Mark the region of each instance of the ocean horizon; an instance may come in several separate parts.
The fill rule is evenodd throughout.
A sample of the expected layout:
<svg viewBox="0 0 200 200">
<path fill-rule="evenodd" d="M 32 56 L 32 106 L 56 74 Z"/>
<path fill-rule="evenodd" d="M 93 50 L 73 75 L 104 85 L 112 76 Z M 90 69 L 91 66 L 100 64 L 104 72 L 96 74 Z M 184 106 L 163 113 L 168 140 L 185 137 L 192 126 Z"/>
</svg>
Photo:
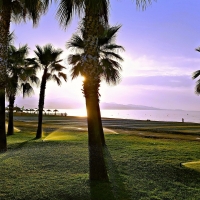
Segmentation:
<svg viewBox="0 0 200 200">
<path fill-rule="evenodd" d="M 200 123 L 200 112 L 198 111 L 194 111 L 174 110 L 115 110 L 101 109 L 101 115 L 102 117 L 111 118 L 128 119 L 141 120 L 162 121 L 182 122 L 182 120 L 185 122 L 189 122 Z M 56 109 L 59 111 L 55 114 L 60 115 L 77 116 L 83 117 L 87 116 L 86 111 L 86 109 Z M 54 113 L 52 108 L 50 113 Z M 46 108 L 45 111 L 47 110 Z"/>
</svg>

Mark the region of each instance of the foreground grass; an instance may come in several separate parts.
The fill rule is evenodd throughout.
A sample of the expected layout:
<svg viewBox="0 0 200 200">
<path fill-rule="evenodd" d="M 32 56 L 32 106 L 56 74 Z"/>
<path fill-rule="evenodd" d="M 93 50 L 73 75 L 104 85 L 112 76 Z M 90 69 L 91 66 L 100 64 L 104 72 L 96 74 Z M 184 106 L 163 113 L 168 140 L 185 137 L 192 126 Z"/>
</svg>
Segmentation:
<svg viewBox="0 0 200 200">
<path fill-rule="evenodd" d="M 106 130 L 106 134 L 107 148 L 105 148 L 105 157 L 108 169 L 110 183 L 90 183 L 88 180 L 88 158 L 87 135 L 85 127 L 82 123 L 75 123 L 65 122 L 65 126 L 59 121 L 50 121 L 44 123 L 44 142 L 41 140 L 34 140 L 36 126 L 36 122 L 32 121 L 28 122 L 17 122 L 15 125 L 22 131 L 8 137 L 8 152 L 0 155 L 0 186 L 1 190 L 0 195 L 0 200 L 27 199 L 36 200 L 40 199 L 79 200 L 105 200 L 148 200 L 192 199 L 196 200 L 200 199 L 200 171 L 198 167 L 193 169 L 186 166 L 180 166 L 180 163 L 186 163 L 200 160 L 200 150 L 199 141 L 185 140 L 179 138 L 175 138 L 173 133 L 173 138 L 160 137 L 161 133 L 158 138 L 144 137 L 134 130 L 126 130 L 126 132 L 121 129 L 113 129 L 114 132 Z"/>
</svg>

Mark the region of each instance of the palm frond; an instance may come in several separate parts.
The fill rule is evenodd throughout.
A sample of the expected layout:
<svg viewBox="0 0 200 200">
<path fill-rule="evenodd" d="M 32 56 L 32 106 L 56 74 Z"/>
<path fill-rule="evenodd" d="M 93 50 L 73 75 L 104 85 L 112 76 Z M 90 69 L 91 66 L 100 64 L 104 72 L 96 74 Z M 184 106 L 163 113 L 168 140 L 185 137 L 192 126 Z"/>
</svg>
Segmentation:
<svg viewBox="0 0 200 200">
<path fill-rule="evenodd" d="M 76 50 L 78 52 L 83 52 L 84 50 L 84 44 L 83 40 L 79 35 L 75 34 L 74 33 L 72 37 L 66 44 L 66 48 L 68 49 L 70 48 L 72 50 Z"/>
<path fill-rule="evenodd" d="M 199 75 L 200 77 L 200 70 L 198 70 L 194 72 L 192 76 L 192 79 L 194 79 L 198 77 Z"/>
<path fill-rule="evenodd" d="M 155 0 L 136 0 L 136 4 L 138 8 L 142 8 L 142 10 L 144 10 L 148 7 L 147 6 L 152 4 L 152 1 L 157 1 Z"/>
<path fill-rule="evenodd" d="M 67 68 L 62 65 L 58 63 L 54 64 L 53 63 L 50 67 L 51 71 L 51 73 L 62 71 L 64 69 L 65 69 Z"/>
<path fill-rule="evenodd" d="M 67 75 L 65 73 L 61 72 L 59 72 L 58 75 L 59 78 L 63 78 L 66 83 L 67 80 Z"/>
<path fill-rule="evenodd" d="M 199 47 L 195 49 L 196 51 L 200 52 L 200 47 Z"/>
<path fill-rule="evenodd" d="M 98 42 L 99 44 L 97 45 L 102 46 L 108 44 L 115 41 L 117 31 L 121 28 L 121 25 L 117 25 L 117 26 L 110 27 L 106 27 L 105 25 L 104 30 L 104 31 L 102 35 L 99 36 Z"/>
<path fill-rule="evenodd" d="M 83 65 L 82 67 L 81 63 L 77 63 L 79 64 L 74 65 L 72 69 L 71 70 L 71 74 L 72 80 L 76 78 L 80 75 L 83 75 Z"/>
<path fill-rule="evenodd" d="M 27 14 L 29 19 L 32 19 L 33 23 L 33 24 L 35 27 L 38 23 L 40 16 L 46 13 L 47 10 L 49 5 L 52 1 L 53 0 L 33 0 L 35 1 L 29 0 L 23 0 L 24 2 L 24 6 L 26 9 Z"/>
<path fill-rule="evenodd" d="M 112 60 L 107 59 L 103 59 L 101 62 L 102 66 L 102 76 L 108 84 L 112 84 L 115 85 L 120 82 L 121 78 L 120 77 L 119 69 L 121 69 L 121 67 L 118 62 L 116 62 Z"/>
<path fill-rule="evenodd" d="M 195 92 L 198 96 L 200 93 L 200 81 L 199 79 L 196 83 Z"/>
<path fill-rule="evenodd" d="M 21 84 L 22 89 L 23 93 L 22 91 L 23 95 L 23 97 L 28 96 L 29 96 L 34 93 L 34 91 L 31 85 L 29 84 L 31 83 L 26 82 Z"/>
<path fill-rule="evenodd" d="M 106 51 L 113 51 L 117 52 L 121 51 L 125 51 L 124 47 L 116 44 L 108 44 L 101 47 L 102 52 L 103 50 Z"/>
<path fill-rule="evenodd" d="M 84 7 L 84 1 L 80 0 L 60 0 L 56 16 L 60 24 L 63 28 L 66 28 L 68 24 L 69 24 L 71 20 L 73 15 L 75 14 L 79 14 L 80 15 Z"/>
<path fill-rule="evenodd" d="M 55 74 L 52 75 L 52 80 L 54 80 L 57 84 L 58 85 L 60 86 L 62 83 L 59 77 Z"/>
<path fill-rule="evenodd" d="M 52 74 L 51 73 L 47 73 L 46 78 L 47 81 L 52 80 Z"/>
<path fill-rule="evenodd" d="M 68 57 L 68 64 L 71 65 L 75 65 L 80 62 L 81 62 L 81 55 L 79 54 L 74 54 L 76 55 L 70 54 Z"/>
<path fill-rule="evenodd" d="M 103 56 L 104 58 L 115 59 L 121 61 L 123 61 L 123 59 L 119 54 L 109 51 L 110 52 L 105 51 L 101 51 L 102 54 L 103 52 Z"/>
<path fill-rule="evenodd" d="M 21 1 L 12 1 L 11 6 L 12 13 L 11 14 L 11 20 L 15 22 L 16 23 L 18 23 L 22 21 L 20 20 L 25 20 L 25 13 L 24 15 L 25 11 L 25 8 Z"/>
<path fill-rule="evenodd" d="M 8 35 L 8 43 L 9 47 L 11 45 L 13 45 L 15 37 L 14 31 L 12 32 Z"/>
<path fill-rule="evenodd" d="M 29 78 L 31 82 L 32 83 L 36 84 L 38 86 L 40 82 L 40 79 L 35 75 L 31 75 Z"/>
<path fill-rule="evenodd" d="M 35 71 L 40 70 L 42 69 L 42 65 L 41 67 L 40 63 L 38 63 L 36 58 L 26 58 L 25 61 L 26 61 L 26 65 L 32 67 Z"/>
</svg>

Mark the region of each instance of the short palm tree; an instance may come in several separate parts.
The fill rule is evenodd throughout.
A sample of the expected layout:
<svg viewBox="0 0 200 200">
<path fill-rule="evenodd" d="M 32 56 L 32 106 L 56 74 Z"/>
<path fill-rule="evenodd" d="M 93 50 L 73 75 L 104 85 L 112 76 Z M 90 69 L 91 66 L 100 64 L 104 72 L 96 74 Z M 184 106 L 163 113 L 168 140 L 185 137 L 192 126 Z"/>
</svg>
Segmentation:
<svg viewBox="0 0 200 200">
<path fill-rule="evenodd" d="M 46 85 L 47 81 L 52 80 L 56 81 L 57 85 L 62 85 L 61 78 L 65 80 L 66 82 L 67 78 L 66 74 L 61 71 L 66 68 L 59 63 L 63 60 L 60 60 L 59 58 L 63 51 L 60 49 L 56 49 L 50 44 L 48 44 L 43 47 L 41 47 L 37 45 L 36 48 L 37 50 L 34 51 L 36 55 L 36 58 L 30 59 L 29 61 L 34 67 L 35 68 L 42 69 L 43 73 L 40 88 L 39 102 L 38 107 L 39 111 L 38 120 L 38 124 L 36 136 L 37 139 L 42 137 L 42 122 L 44 103 L 45 97 L 45 93 Z"/>
<path fill-rule="evenodd" d="M 102 142 L 102 125 L 99 119 L 99 111 L 98 107 L 99 103 L 98 101 L 96 88 L 98 88 L 99 82 L 98 74 L 99 74 L 97 67 L 95 67 L 99 65 L 98 60 L 98 46 L 99 29 L 101 26 L 102 22 L 108 23 L 108 9 L 110 2 L 109 0 L 80 0 L 78 1 L 74 0 L 70 1 L 66 0 L 60 0 L 60 2 L 58 10 L 57 15 L 62 26 L 66 27 L 70 21 L 74 12 L 84 13 L 83 23 L 84 31 L 83 38 L 85 42 L 84 49 L 84 53 L 82 56 L 82 65 L 84 65 L 84 74 L 83 74 L 85 78 L 84 87 L 87 94 L 85 95 L 87 112 L 88 130 L 89 146 L 89 150 L 90 180 L 108 180 L 107 173 L 103 156 Z M 146 4 L 151 2 L 151 0 L 136 0 L 136 4 L 145 8 Z"/>
<path fill-rule="evenodd" d="M 28 46 L 26 45 L 22 46 L 17 49 L 15 46 L 11 45 L 9 47 L 9 53 L 7 71 L 6 91 L 6 95 L 8 99 L 9 103 L 9 115 L 8 128 L 7 135 L 11 135 L 14 133 L 13 118 L 13 114 L 14 104 L 16 97 L 17 93 L 18 93 L 22 90 L 24 98 L 25 96 L 29 96 L 33 91 L 31 84 L 35 83 L 36 85 L 39 81 L 39 80 L 36 75 L 36 71 L 33 67 L 29 67 L 27 64 L 26 57 L 28 54 Z"/>
<path fill-rule="evenodd" d="M 18 21 L 18 23 L 21 19 L 25 19 L 27 17 L 32 19 L 34 24 L 37 24 L 39 18 L 41 14 L 44 14 L 48 7 L 48 5 L 51 0 L 0 0 L 0 152 L 3 152 L 7 150 L 6 134 L 5 123 L 5 84 L 6 70 L 8 59 L 8 38 L 10 26 L 11 21 Z"/>
<path fill-rule="evenodd" d="M 101 80 L 105 80 L 108 84 L 112 84 L 114 85 L 118 83 L 120 79 L 120 75 L 119 72 L 121 69 L 121 67 L 118 61 L 123 61 L 122 57 L 118 54 L 119 51 L 125 49 L 121 46 L 117 45 L 114 43 L 117 31 L 119 30 L 121 26 L 109 27 L 103 27 L 102 25 L 102 35 L 99 35 L 98 42 L 98 53 L 99 51 L 98 57 L 99 61 L 98 70 L 98 83 L 96 90 L 97 94 L 96 95 L 97 101 L 99 101 L 99 89 Z M 84 54 L 84 43 L 83 37 L 84 29 L 80 29 L 80 34 L 74 34 L 71 39 L 67 44 L 67 48 L 71 48 L 71 49 L 75 50 L 76 54 L 70 54 L 68 58 L 68 60 L 69 64 L 73 66 L 72 70 L 72 79 L 73 79 L 79 76 L 79 75 L 84 76 L 84 66 L 81 61 L 82 57 Z M 99 124 L 101 124 L 101 130 L 102 144 L 105 145 L 105 141 L 102 124 L 101 117 L 100 108 L 98 104 L 99 116 L 98 115 Z M 85 97 L 88 93 L 87 89 L 84 84 L 85 83 L 83 80 L 83 91 Z"/>
</svg>

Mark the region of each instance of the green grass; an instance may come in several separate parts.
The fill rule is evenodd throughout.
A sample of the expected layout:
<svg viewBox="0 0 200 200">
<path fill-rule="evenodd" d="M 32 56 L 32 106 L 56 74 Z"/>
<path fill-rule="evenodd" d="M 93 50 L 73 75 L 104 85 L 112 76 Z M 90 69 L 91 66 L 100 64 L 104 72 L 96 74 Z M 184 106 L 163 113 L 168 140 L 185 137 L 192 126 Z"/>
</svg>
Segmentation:
<svg viewBox="0 0 200 200">
<path fill-rule="evenodd" d="M 110 183 L 90 183 L 88 172 L 88 158 L 87 135 L 86 127 L 81 123 L 70 123 L 70 120 L 65 122 L 60 121 L 55 118 L 53 122 L 49 121 L 44 122 L 43 131 L 43 140 L 34 140 L 37 123 L 33 121 L 25 122 L 16 122 L 15 126 L 22 131 L 8 137 L 8 151 L 0 155 L 0 186 L 1 190 L 0 195 L 0 200 L 27 199 L 36 200 L 40 199 L 77 200 L 161 200 L 196 200 L 200 199 L 200 176 L 199 163 L 189 165 L 189 162 L 200 161 L 200 142 L 189 138 L 183 139 L 184 135 L 145 131 L 144 135 L 138 134 L 142 132 L 135 130 L 112 129 L 112 131 L 106 129 L 106 136 L 107 148 L 104 148 Z M 179 163 L 183 163 L 182 168 Z M 166 131 L 168 126 L 165 126 Z"/>
</svg>

